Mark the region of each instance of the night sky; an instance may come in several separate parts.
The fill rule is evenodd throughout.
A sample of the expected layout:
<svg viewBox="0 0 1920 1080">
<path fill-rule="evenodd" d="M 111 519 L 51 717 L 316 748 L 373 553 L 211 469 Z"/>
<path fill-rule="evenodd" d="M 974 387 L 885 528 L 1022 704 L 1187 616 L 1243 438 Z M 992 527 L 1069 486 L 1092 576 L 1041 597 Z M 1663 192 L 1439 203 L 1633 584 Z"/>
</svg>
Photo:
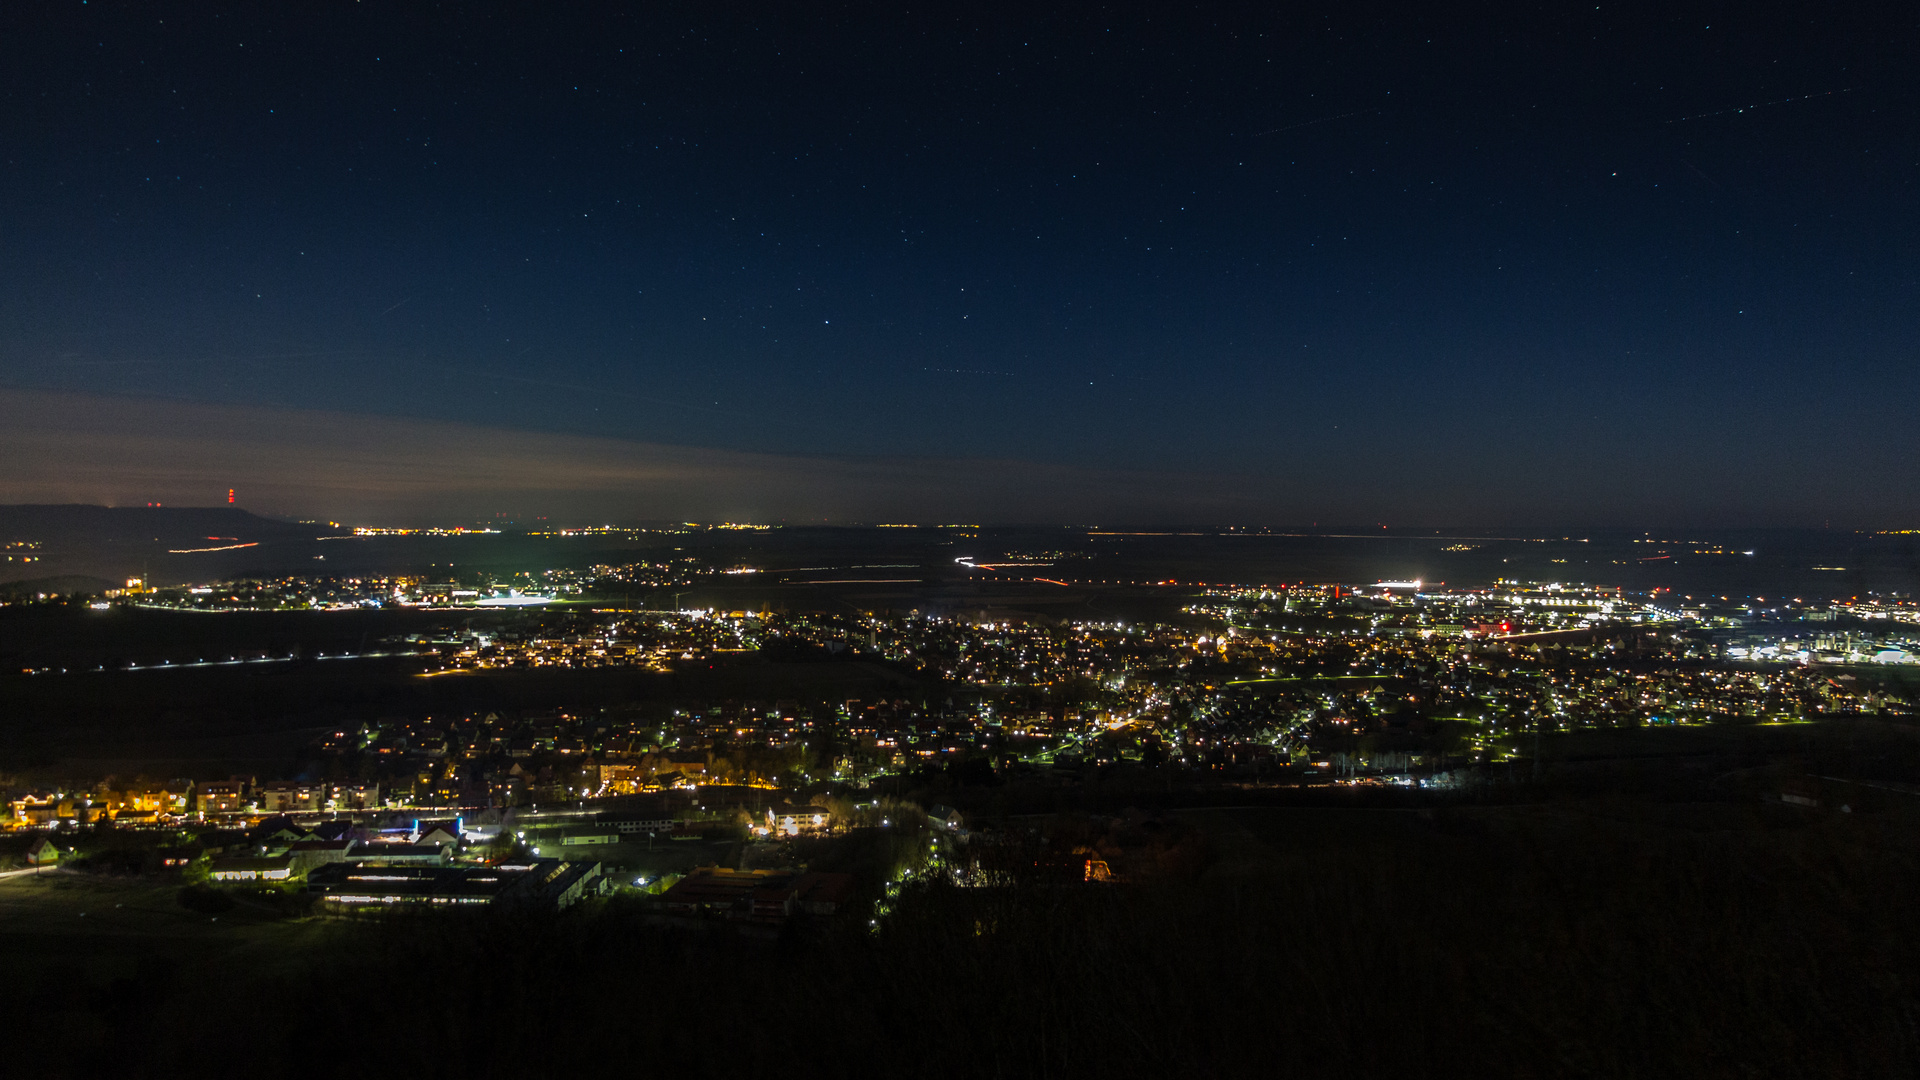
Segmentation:
<svg viewBox="0 0 1920 1080">
<path fill-rule="evenodd" d="M 600 437 L 798 465 L 838 476 L 833 514 L 860 516 L 848 470 L 909 468 L 928 478 L 912 510 L 937 518 L 943 477 L 973 477 L 966 512 L 1029 521 L 1091 510 L 1021 483 L 997 504 L 978 479 L 996 468 L 1098 478 L 1109 516 L 1187 514 L 1275 524 L 1317 519 L 1920 526 L 1920 62 L 1915 9 L 1904 5 L 1387 7 L 955 6 L 441 4 L 16 2 L 0 7 L 0 379 L 17 437 L 39 415 L 30 467 L 7 470 L 0 498 L 213 499 L 223 452 L 252 486 L 273 491 L 276 473 L 242 469 L 274 441 L 270 409 L 302 409 L 299 430 L 387 438 L 417 420 L 564 439 L 583 463 Z M 96 486 L 115 461 L 72 416 L 99 395 L 123 431 L 205 438 L 189 479 Z M 464 481 L 475 502 L 566 512 L 532 480 L 491 495 L 482 476 Z M 738 510 L 805 513 L 802 478 L 777 507 L 743 495 Z M 248 418 L 251 442 L 228 445 L 214 414 Z M 89 488 L 62 471 L 62 439 L 91 470 Z M 328 513 L 283 491 L 262 507 Z"/>
</svg>

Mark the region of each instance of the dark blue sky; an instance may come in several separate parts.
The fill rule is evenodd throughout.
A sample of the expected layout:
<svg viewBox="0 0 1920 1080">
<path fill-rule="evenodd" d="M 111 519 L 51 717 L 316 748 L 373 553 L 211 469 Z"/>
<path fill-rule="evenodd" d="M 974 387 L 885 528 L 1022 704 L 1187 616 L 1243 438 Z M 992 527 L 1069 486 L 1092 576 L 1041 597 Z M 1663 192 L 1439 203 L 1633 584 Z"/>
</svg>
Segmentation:
<svg viewBox="0 0 1920 1080">
<path fill-rule="evenodd" d="M 1311 515 L 1331 491 L 1453 491 L 1476 513 L 1525 519 L 1540 489 L 1563 518 L 1584 483 L 1612 483 L 1591 518 L 1632 518 L 1631 477 L 1733 521 L 1789 524 L 1841 512 L 1860 524 L 1902 524 L 1920 492 L 1920 116 L 1914 10 L 1738 4 L 1693 9 L 1536 5 L 1484 10 L 1335 5 L 1323 12 L 1142 4 L 1058 15 L 1046 5 L 968 8 L 656 5 L 641 13 L 544 4 L 116 4 L 72 1 L 0 8 L 0 385 L 382 414 L 783 454 L 1005 459 L 1289 480 L 1276 520 Z"/>
</svg>

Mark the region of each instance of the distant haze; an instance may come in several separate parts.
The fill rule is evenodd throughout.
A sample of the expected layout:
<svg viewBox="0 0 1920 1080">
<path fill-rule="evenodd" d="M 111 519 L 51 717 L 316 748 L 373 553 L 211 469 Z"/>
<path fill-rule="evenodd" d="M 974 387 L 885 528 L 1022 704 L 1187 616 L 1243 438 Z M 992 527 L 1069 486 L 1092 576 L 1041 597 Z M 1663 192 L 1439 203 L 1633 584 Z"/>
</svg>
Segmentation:
<svg viewBox="0 0 1920 1080">
<path fill-rule="evenodd" d="M 1229 481 L 992 461 L 895 460 L 744 453 L 597 437 L 528 432 L 417 419 L 0 390 L 0 453 L 10 465 L 0 480 L 0 503 L 215 504 L 232 488 L 239 504 L 262 513 L 360 523 L 425 524 L 507 516 L 523 521 L 542 516 L 569 521 L 649 519 L 847 521 L 976 519 L 1041 521 L 1241 517 L 1256 509 Z"/>
<path fill-rule="evenodd" d="M 1813 500 L 1780 494 L 1763 473 L 1668 465 L 1625 448 L 1579 460 L 1556 459 L 1494 442 L 1482 453 L 1500 464 L 1463 475 L 1444 459 L 1356 461 L 1337 474 L 1318 468 L 1289 469 L 1284 459 L 1225 463 L 1208 475 L 1097 469 L 1006 460 L 780 455 L 506 429 L 411 418 L 0 389 L 0 502 L 215 505 L 233 488 L 240 506 L 266 514 L 361 523 L 418 524 L 509 517 L 519 520 L 785 520 L 793 522 L 1188 523 L 1297 524 L 1344 522 L 1399 527 L 1500 522 L 1611 526 L 1675 524 L 1870 527 L 1911 523 L 1888 518 L 1885 485 L 1900 486 L 1910 466 L 1888 461 L 1886 474 L 1837 477 Z"/>
</svg>

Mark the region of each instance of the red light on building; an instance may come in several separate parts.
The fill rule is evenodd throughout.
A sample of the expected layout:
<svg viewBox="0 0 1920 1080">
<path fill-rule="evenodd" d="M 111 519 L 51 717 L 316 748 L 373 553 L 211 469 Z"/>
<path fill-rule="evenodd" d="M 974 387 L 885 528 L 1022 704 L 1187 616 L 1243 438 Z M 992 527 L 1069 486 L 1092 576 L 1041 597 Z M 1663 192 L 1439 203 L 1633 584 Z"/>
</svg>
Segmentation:
<svg viewBox="0 0 1920 1080">
<path fill-rule="evenodd" d="M 227 500 L 230 505 L 236 502 L 235 489 L 229 488 Z"/>
</svg>

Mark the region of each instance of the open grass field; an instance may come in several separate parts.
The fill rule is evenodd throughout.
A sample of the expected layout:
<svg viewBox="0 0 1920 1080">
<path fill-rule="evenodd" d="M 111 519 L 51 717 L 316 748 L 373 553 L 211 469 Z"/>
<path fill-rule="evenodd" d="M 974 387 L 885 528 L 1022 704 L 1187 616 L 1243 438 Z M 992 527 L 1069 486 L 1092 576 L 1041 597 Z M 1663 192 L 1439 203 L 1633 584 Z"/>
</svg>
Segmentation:
<svg viewBox="0 0 1920 1080">
<path fill-rule="evenodd" d="M 216 915 L 188 910 L 177 902 L 180 883 L 167 879 L 101 876 L 51 870 L 0 876 L 0 948 L 7 956 L 8 977 L 25 985 L 80 985 L 110 983 L 153 963 L 238 966 L 263 973 L 274 971 L 324 942 L 345 924 L 319 919 L 293 919 L 243 903 Z"/>
</svg>

